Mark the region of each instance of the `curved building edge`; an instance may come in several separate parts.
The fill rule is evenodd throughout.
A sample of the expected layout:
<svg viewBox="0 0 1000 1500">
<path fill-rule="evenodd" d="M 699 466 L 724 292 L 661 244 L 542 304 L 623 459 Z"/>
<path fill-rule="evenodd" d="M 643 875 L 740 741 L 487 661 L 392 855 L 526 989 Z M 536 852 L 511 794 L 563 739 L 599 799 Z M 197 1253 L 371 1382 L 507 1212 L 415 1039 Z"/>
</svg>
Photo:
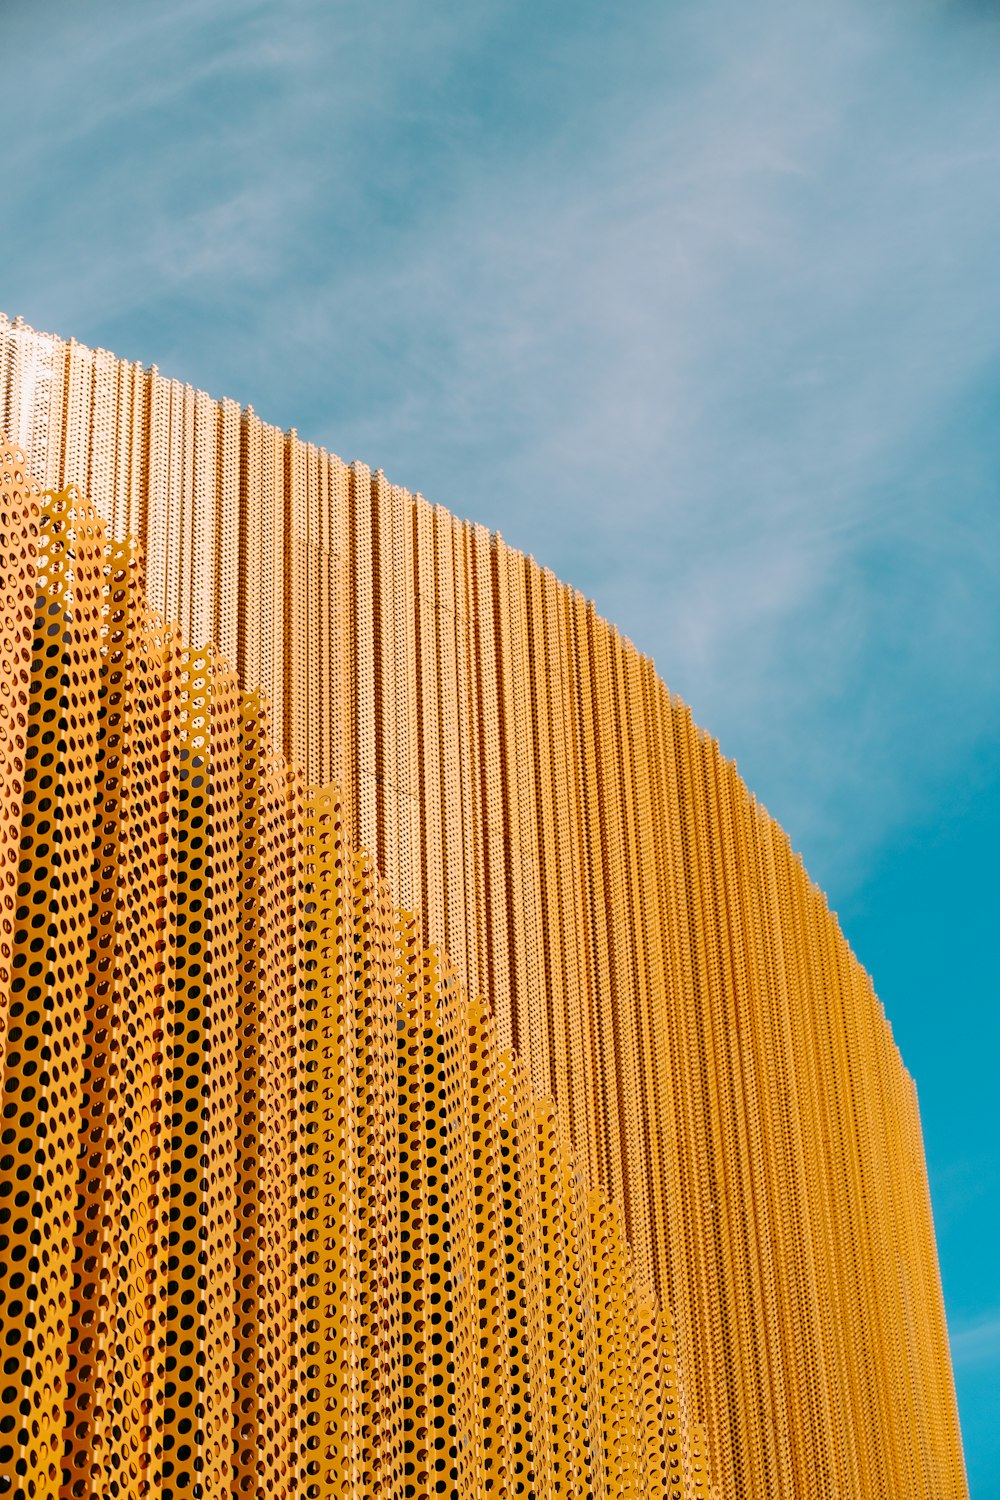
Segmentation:
<svg viewBox="0 0 1000 1500">
<path fill-rule="evenodd" d="M 674 1309 L 693 1411 L 703 1420 L 721 1494 L 963 1495 L 965 1481 L 915 1095 L 869 981 L 783 834 L 644 659 L 580 595 L 488 533 L 241 410 L 107 354 L 0 322 L 0 411 L 46 486 L 75 483 L 102 503 L 113 533 L 142 538 L 150 599 L 194 641 L 216 639 L 246 686 L 269 694 L 278 744 L 316 780 L 343 784 L 353 845 L 367 848 L 431 939 L 447 950 L 471 993 L 494 997 L 499 1039 L 522 1056 L 536 1094 L 559 1101 L 586 1182 L 622 1204 L 638 1277 Z"/>
</svg>

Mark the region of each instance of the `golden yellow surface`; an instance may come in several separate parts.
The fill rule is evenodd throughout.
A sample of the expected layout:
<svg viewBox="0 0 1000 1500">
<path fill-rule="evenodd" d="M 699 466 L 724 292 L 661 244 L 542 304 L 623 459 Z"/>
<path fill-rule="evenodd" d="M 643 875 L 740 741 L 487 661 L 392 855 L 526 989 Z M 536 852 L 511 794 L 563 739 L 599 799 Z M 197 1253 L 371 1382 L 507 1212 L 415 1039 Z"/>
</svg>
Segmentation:
<svg viewBox="0 0 1000 1500">
<path fill-rule="evenodd" d="M 686 1494 L 665 1436 L 675 1436 L 675 1352 L 659 1340 L 657 1308 L 638 1301 L 619 1211 L 598 1191 L 585 1192 L 557 1110 L 535 1100 L 485 1005 L 473 1002 L 410 914 L 398 912 L 367 856 L 349 849 L 338 792 L 310 789 L 272 746 L 266 712 L 214 650 L 192 651 L 146 610 L 132 544 L 108 544 L 102 523 L 74 491 L 32 497 L 17 450 L 1 450 L 10 694 L 3 808 L 4 844 L 2 1054 L 6 1133 L 0 1175 L 5 1386 L 0 1397 L 0 1493 L 22 1496 L 418 1496 Z"/>
<path fill-rule="evenodd" d="M 516 1055 L 538 1116 L 536 1229 L 551 1248 L 550 1270 L 589 1307 L 586 1264 L 603 1269 L 596 1322 L 577 1317 L 579 1347 L 556 1354 L 550 1342 L 456 1364 L 451 1422 L 478 1463 L 517 1435 L 504 1403 L 547 1360 L 553 1423 L 539 1439 L 560 1485 L 576 1483 L 597 1427 L 587 1369 L 600 1369 L 601 1433 L 616 1433 L 607 1462 L 609 1493 L 658 1495 L 647 1453 L 661 1451 L 687 1493 L 734 1497 L 964 1497 L 966 1488 L 915 1094 L 871 985 L 781 831 L 642 656 L 579 595 L 496 537 L 239 409 L 109 355 L 0 321 L 0 413 L 43 486 L 77 485 L 96 500 L 114 536 L 139 538 L 150 602 L 198 646 L 213 640 L 243 690 L 266 697 L 275 749 L 311 785 L 336 785 L 344 849 L 363 849 L 379 928 L 380 875 L 473 998 L 487 1001 L 496 1056 Z M 261 1236 L 299 1181 L 278 1169 L 253 1105 L 228 1106 L 230 1071 L 255 1095 L 263 1033 L 233 1020 L 232 1058 L 205 1082 L 214 1154 L 232 1151 L 253 1184 L 251 1220 Z M 379 1145 L 374 1178 L 350 1182 L 327 1133 L 317 1149 L 330 1175 L 328 1225 L 360 1287 L 385 1283 L 396 1263 L 390 1236 L 382 1270 L 365 1263 L 356 1239 L 382 1193 L 402 1194 L 410 1165 Z M 282 1036 L 296 909 L 258 899 L 267 918 L 232 958 L 212 943 L 212 1017 L 227 974 L 269 974 L 270 1036 Z M 344 1428 L 345 1443 L 377 1440 L 393 1495 L 400 1434 L 393 1403 L 399 1377 L 389 1354 Z M 282 1305 L 294 1291 L 279 1269 L 252 1283 L 245 1316 L 266 1349 L 286 1349 Z M 290 1032 L 286 1054 L 266 1052 L 287 1115 L 271 1125 L 274 1142 L 293 1134 L 298 1043 Z M 283 856 L 278 814 L 255 812 L 258 848 L 279 891 Z M 268 1416 L 256 1451 L 280 1469 L 284 1427 Z M 378 1339 L 410 1315 L 403 1287 L 386 1295 Z M 191 921 L 186 883 L 175 875 L 170 913 L 171 932 Z M 224 1045 L 213 1020 L 192 1025 L 198 1056 Z M 530 1313 L 532 1259 L 524 1242 L 526 1316 L 552 1317 L 552 1298 Z M 481 1144 L 474 1172 L 496 1176 L 495 1153 Z M 183 961 L 204 970 L 200 924 Z M 297 831 L 311 826 L 306 801 L 286 815 Z M 477 1313 L 495 1327 L 495 1293 Z M 403 1450 L 427 1437 L 403 1425 Z M 373 1063 L 373 1096 L 390 1085 Z M 359 1031 L 378 1024 L 362 1002 Z M 515 1473 L 507 1493 L 532 1492 Z M 468 1184 L 454 1190 L 467 1218 Z"/>
</svg>

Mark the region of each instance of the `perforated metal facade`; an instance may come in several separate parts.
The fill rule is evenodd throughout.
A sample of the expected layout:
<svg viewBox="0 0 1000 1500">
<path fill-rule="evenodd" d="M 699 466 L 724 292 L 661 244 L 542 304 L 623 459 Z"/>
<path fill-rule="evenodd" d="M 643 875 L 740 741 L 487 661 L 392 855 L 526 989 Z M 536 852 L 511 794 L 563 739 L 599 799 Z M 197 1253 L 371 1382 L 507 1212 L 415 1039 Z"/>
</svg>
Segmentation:
<svg viewBox="0 0 1000 1500">
<path fill-rule="evenodd" d="M 478 1493 L 709 1494 L 724 1496 L 965 1496 L 966 1490 L 915 1095 L 871 986 L 782 833 L 643 658 L 579 595 L 489 534 L 244 412 L 113 357 L 0 322 L 0 414 L 43 486 L 75 484 L 103 510 L 127 584 L 122 629 L 157 664 L 121 692 L 116 731 L 137 759 L 125 795 L 108 791 L 108 630 L 59 699 L 94 721 L 73 729 L 82 762 L 61 761 L 67 815 L 103 840 L 95 869 L 75 845 L 80 885 L 60 919 L 74 935 L 77 975 L 64 993 L 80 1102 L 59 1150 L 83 1152 L 73 1193 L 55 1168 L 50 1211 L 78 1220 L 62 1254 L 63 1344 L 48 1342 L 79 1494 L 181 1492 L 175 1453 L 196 1446 L 250 1492 L 304 1493 L 306 1412 L 336 1367 L 347 1397 L 317 1396 L 321 1463 L 343 1465 L 315 1493 Z M 109 1403 L 111 1354 L 94 1361 L 77 1425 L 78 1361 L 117 1285 L 146 1332 L 121 1345 L 134 1411 Z M 95 1086 L 93 1005 L 120 983 L 126 1006 L 189 1007 L 177 1033 L 134 1018 L 133 1064 L 116 1018 Z M 170 1121 L 153 1147 L 115 1156 L 146 1096 Z M 17 858 L 24 779 L 5 762 L 5 847 Z M 155 1284 L 149 1316 L 126 1239 L 141 1222 Z M 145 556 L 145 588 L 179 635 L 149 621 L 128 536 Z M 313 1362 L 301 1309 L 315 1295 L 322 1313 L 307 1319 L 336 1350 Z M 139 1478 L 107 1480 L 127 1431 Z M 168 1359 L 194 1379 L 193 1417 L 165 1392 L 184 1389 Z M 192 1318 L 210 1374 L 182 1363 Z M 81 1258 L 94 1264 L 95 1291 L 66 1292 Z M 54 1463 L 61 1426 L 53 1397 L 44 1449 Z M 302 1235 L 313 1185 L 320 1199 L 315 1243 Z M 124 912 L 137 956 L 117 959 Z M 64 535 L 46 508 L 40 546 Z M 29 867 L 31 901 L 51 871 Z M 409 1068 L 438 1080 L 425 1099 Z M 12 603 L 33 612 L 30 585 Z"/>
</svg>

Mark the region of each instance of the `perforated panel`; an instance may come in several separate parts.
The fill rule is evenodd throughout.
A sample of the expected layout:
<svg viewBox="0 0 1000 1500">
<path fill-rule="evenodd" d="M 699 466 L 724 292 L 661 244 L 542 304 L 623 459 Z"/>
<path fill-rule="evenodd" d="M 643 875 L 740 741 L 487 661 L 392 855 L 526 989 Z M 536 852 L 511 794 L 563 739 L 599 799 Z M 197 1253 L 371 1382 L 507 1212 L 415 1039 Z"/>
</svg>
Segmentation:
<svg viewBox="0 0 1000 1500">
<path fill-rule="evenodd" d="M 147 611 L 134 544 L 109 542 L 95 512 L 72 491 L 38 497 L 17 450 L 3 449 L 3 508 L 11 593 L 5 615 L 11 731 L 2 810 L 8 851 L 19 843 L 16 897 L 4 897 L 13 946 L 3 997 L 4 1156 L 0 1162 L 0 1275 L 5 1381 L 0 1397 L 0 1482 L 13 1497 L 236 1496 L 643 1495 L 662 1465 L 660 1424 L 641 1402 L 671 1377 L 652 1342 L 639 1347 L 640 1316 L 618 1212 L 593 1192 L 590 1223 L 566 1129 L 553 1105 L 536 1103 L 486 1004 L 473 1001 L 439 950 L 423 945 L 417 918 L 396 909 L 369 856 L 349 849 L 338 792 L 309 789 L 273 746 L 267 702 L 243 691 L 215 648 L 192 649 Z"/>
<path fill-rule="evenodd" d="M 473 997 L 491 1002 L 499 1046 L 514 1046 L 536 1099 L 552 1096 L 583 1181 L 619 1211 L 639 1300 L 672 1311 L 688 1480 L 707 1485 L 707 1457 L 720 1494 L 965 1495 L 964 1471 L 914 1093 L 870 984 L 781 831 L 643 658 L 578 595 L 497 538 L 259 420 L 144 370 L 3 320 L 0 324 L 0 410 L 46 483 L 115 486 L 94 499 L 120 539 L 130 530 L 145 546 L 149 594 L 201 651 L 211 630 L 234 662 L 242 691 L 267 693 L 276 749 L 313 782 L 339 781 L 345 847 L 365 850 Z"/>
</svg>

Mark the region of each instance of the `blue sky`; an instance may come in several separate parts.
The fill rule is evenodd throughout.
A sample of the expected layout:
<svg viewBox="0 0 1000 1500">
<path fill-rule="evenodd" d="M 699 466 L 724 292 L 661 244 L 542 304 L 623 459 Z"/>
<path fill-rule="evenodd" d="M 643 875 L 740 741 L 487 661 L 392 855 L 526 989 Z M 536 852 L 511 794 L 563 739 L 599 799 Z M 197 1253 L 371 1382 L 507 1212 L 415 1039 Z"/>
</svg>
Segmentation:
<svg viewBox="0 0 1000 1500">
<path fill-rule="evenodd" d="M 8 216 L 0 258 L 0 305 L 39 328 L 104 346 L 226 396 L 495 528 L 586 591 L 657 664 L 790 833 L 875 980 L 920 1093 L 972 1495 L 1000 1498 L 1000 1195 L 996 856 L 1000 838 L 1000 10 L 972 0 L 672 0 L 423 1 L 191 0 L 124 6 L 101 0 L 0 0 L 8 106 L 4 137 Z"/>
</svg>

